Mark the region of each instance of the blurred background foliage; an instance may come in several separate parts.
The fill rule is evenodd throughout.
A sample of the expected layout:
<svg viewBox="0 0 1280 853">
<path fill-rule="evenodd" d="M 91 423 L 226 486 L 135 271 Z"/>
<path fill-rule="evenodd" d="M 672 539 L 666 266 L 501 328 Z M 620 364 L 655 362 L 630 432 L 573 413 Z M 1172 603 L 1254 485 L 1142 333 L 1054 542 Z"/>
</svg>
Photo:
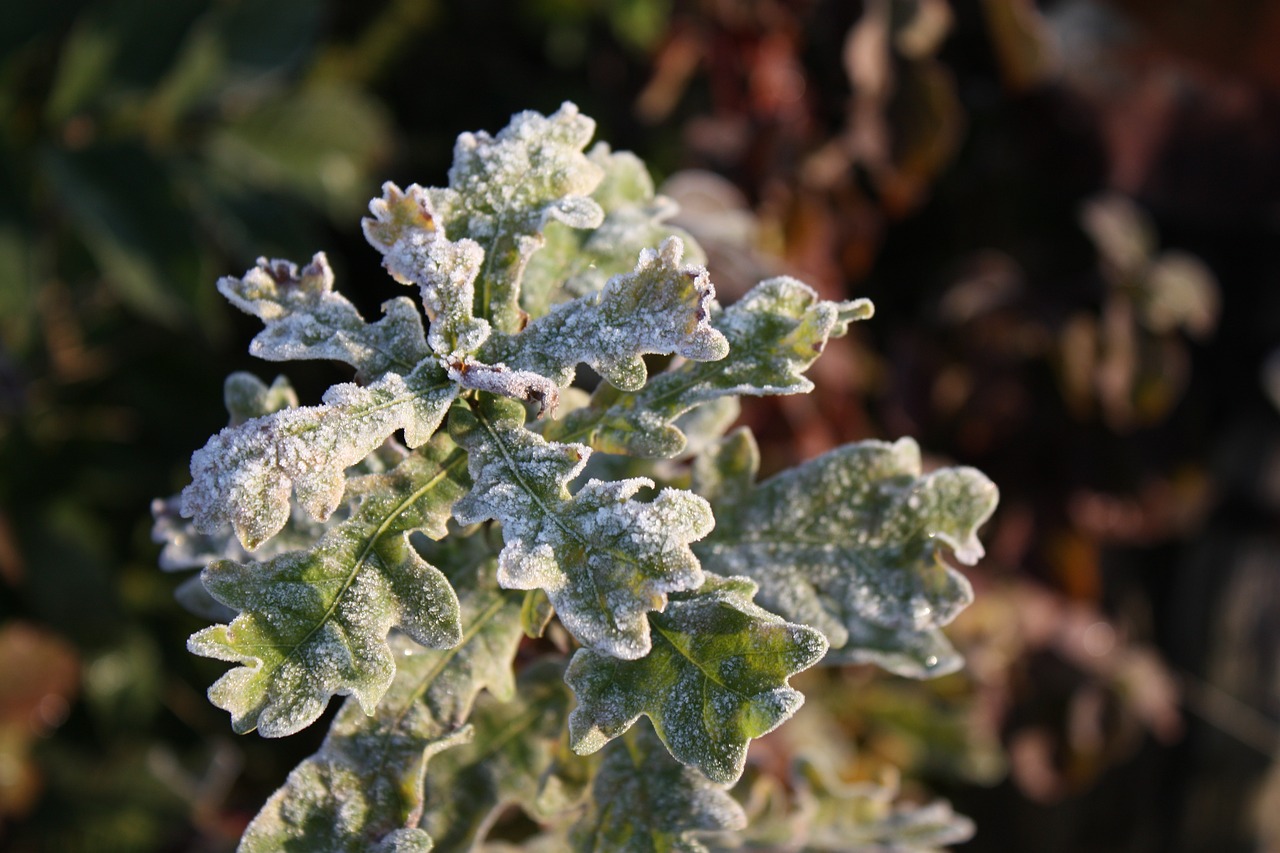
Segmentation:
<svg viewBox="0 0 1280 853">
<path fill-rule="evenodd" d="M 573 100 L 600 123 L 600 137 L 645 157 L 710 255 L 713 277 L 725 300 L 772 272 L 796 273 L 830 297 L 871 296 L 879 313 L 816 363 L 817 394 L 756 402 L 745 410 L 773 471 L 848 440 L 912 434 L 941 461 L 981 466 L 1002 487 L 1002 507 L 985 535 L 990 555 L 973 575 L 979 599 L 950 632 L 970 661 L 965 672 L 920 685 L 861 668 L 806 674 L 811 719 L 762 742 L 757 764 L 806 768 L 823 732 L 840 730 L 854 748 L 824 758 L 843 782 L 888 778 L 917 800 L 940 792 L 979 825 L 968 851 L 1280 851 L 1280 772 L 1274 766 L 1280 710 L 1280 234 L 1280 5 L 1256 0 L 385 0 L 367 3 L 223 0 L 13 0 L 0 6 L 0 847 L 17 851 L 228 850 L 262 801 L 318 742 L 325 726 L 280 743 L 237 737 L 202 695 L 219 665 L 187 656 L 183 640 L 201 624 L 173 603 L 175 579 L 156 570 L 147 503 L 184 485 L 188 454 L 222 423 L 221 378 L 233 368 L 275 375 L 244 352 L 254 326 L 216 298 L 215 277 L 243 272 L 259 254 L 302 259 L 326 249 L 345 292 L 367 313 L 395 292 L 356 228 L 361 209 L 383 180 L 442 184 L 458 131 L 500 128 L 512 112 Z M 303 397 L 314 398 L 335 375 L 289 369 Z"/>
</svg>

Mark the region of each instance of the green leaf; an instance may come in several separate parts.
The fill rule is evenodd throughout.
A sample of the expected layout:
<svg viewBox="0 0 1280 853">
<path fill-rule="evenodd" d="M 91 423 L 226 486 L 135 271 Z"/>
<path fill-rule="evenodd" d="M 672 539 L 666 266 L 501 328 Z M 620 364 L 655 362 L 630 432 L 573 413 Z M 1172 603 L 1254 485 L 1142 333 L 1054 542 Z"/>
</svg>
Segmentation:
<svg viewBox="0 0 1280 853">
<path fill-rule="evenodd" d="M 753 488 L 760 463 L 759 451 L 751 431 L 745 427 L 739 427 L 718 442 L 712 443 L 705 452 L 694 460 L 692 476 L 695 491 L 709 501 L 720 516 L 731 514 L 740 502 L 748 496 Z"/>
<path fill-rule="evenodd" d="M 625 394 L 603 384 L 593 396 L 591 404 L 544 428 L 545 437 L 559 441 L 584 441 L 601 451 L 651 457 L 675 456 L 685 448 L 686 438 L 672 421 L 697 404 L 727 396 L 808 393 L 814 385 L 802 375 L 822 351 L 829 337 L 844 335 L 850 321 L 871 316 L 871 304 L 865 300 L 837 303 L 821 300 L 811 288 L 792 278 L 773 278 L 758 285 L 736 303 L 713 318 L 712 324 L 729 341 L 729 353 L 724 359 L 711 363 L 685 362 L 653 378 L 640 391 Z"/>
<path fill-rule="evenodd" d="M 260 318 L 267 327 L 250 343 L 250 354 L 269 361 L 324 359 L 339 360 L 355 367 L 362 383 L 375 380 L 391 370 L 408 375 L 428 354 L 421 319 L 411 300 L 402 297 L 383 303 L 384 319 L 369 325 L 347 299 L 333 291 L 333 274 L 323 253 L 317 253 L 301 271 L 291 262 L 261 258 L 242 278 L 226 277 L 219 280 L 218 289 L 236 308 Z"/>
<path fill-rule="evenodd" d="M 230 416 L 229 426 L 237 426 L 253 418 L 271 414 L 277 411 L 298 406 L 299 402 L 295 391 L 285 375 L 277 376 L 270 387 L 255 375 L 244 371 L 230 373 L 224 382 L 223 396 L 224 404 Z"/>
<path fill-rule="evenodd" d="M 709 308 L 715 294 L 705 268 L 682 266 L 683 244 L 676 236 L 665 241 L 658 251 L 643 249 L 633 272 L 612 277 L 602 290 L 563 305 L 534 321 L 518 335 L 492 338 L 480 355 L 487 361 L 537 373 L 563 387 L 573 381 L 577 363 L 586 363 L 615 387 L 631 390 L 643 387 L 648 375 L 642 355 L 674 353 L 693 361 L 713 361 L 725 357 L 729 346 L 723 335 L 709 326 Z"/>
<path fill-rule="evenodd" d="M 449 430 L 469 453 L 474 489 L 454 507 L 455 518 L 465 525 L 497 518 L 502 524 L 505 543 L 499 562 L 498 582 L 507 589 L 544 589 L 566 629 L 585 645 L 622 658 L 635 659 L 649 652 L 651 641 L 646 612 L 663 609 L 669 592 L 697 588 L 703 575 L 688 544 L 710 532 L 714 520 L 705 501 L 688 492 L 664 488 L 651 503 L 631 499 L 640 489 L 654 486 L 644 477 L 610 483 L 592 480 L 571 496 L 566 485 L 582 471 L 590 451 L 584 446 L 550 443 L 524 428 L 524 408 L 502 398 L 482 397 L 474 411 L 456 407 L 450 417 Z"/>
<path fill-rule="evenodd" d="M 573 829 L 572 839 L 576 850 L 624 853 L 705 853 L 707 848 L 693 836 L 700 833 L 739 829 L 746 825 L 746 817 L 739 805 L 724 789 L 696 771 L 672 759 L 651 727 L 639 724 L 610 745 L 594 784 L 590 810 Z"/>
<path fill-rule="evenodd" d="M 391 637 L 397 675 L 372 716 L 366 714 L 354 697 L 345 702 L 320 750 L 297 767 L 246 830 L 240 849 L 243 853 L 282 850 L 311 851 L 431 850 L 428 834 L 417 827 L 424 805 L 424 768 L 434 754 L 470 740 L 472 729 L 463 726 L 478 693 L 485 689 L 509 701 L 515 688 L 511 667 L 520 636 L 518 596 L 498 590 L 492 583 L 492 566 L 457 545 L 435 545 L 428 556 L 445 568 L 461 602 L 463 633 L 460 645 L 448 650 L 427 650 L 398 634 Z"/>
<path fill-rule="evenodd" d="M 325 207 L 332 215 L 346 215 L 360 203 L 367 187 L 365 174 L 388 153 L 392 128 L 385 108 L 368 94 L 339 84 L 289 89 L 278 97 L 258 99 L 248 110 L 232 115 L 232 121 L 210 133 L 204 154 L 221 175 L 242 185 L 264 186 L 295 193 Z"/>
<path fill-rule="evenodd" d="M 449 241 L 437 227 L 437 216 L 428 192 L 415 184 L 404 193 L 390 183 L 384 185 L 384 195 L 369 204 L 375 218 L 363 220 L 367 239 L 385 255 L 384 265 L 398 281 L 419 284 L 423 303 L 431 322 L 427 342 L 446 368 L 450 379 L 465 388 L 481 390 L 526 401 L 538 400 L 542 407 L 555 411 L 559 396 L 557 384 L 543 375 L 527 370 L 513 369 L 502 363 L 487 363 L 472 356 L 492 334 L 488 320 L 474 317 L 475 281 L 485 259 L 484 252 L 474 240 Z"/>
<path fill-rule="evenodd" d="M 216 533 L 221 526 L 230 522 L 242 543 L 251 550 L 276 534 L 290 518 L 290 494 L 296 490 L 298 502 L 311 516 L 324 521 L 340 503 L 345 487 L 344 470 L 365 458 L 395 431 L 403 428 L 408 445 L 417 447 L 431 437 L 457 393 L 457 386 L 430 363 L 424 363 L 406 377 L 390 371 L 372 385 L 339 384 L 326 391 L 323 406 L 290 408 L 222 430 L 191 457 L 192 483 L 182 491 L 181 510 L 202 533 Z"/>
<path fill-rule="evenodd" d="M 395 668 L 387 637 L 393 626 L 428 648 L 449 648 L 461 638 L 457 597 L 443 574 L 424 560 L 407 540 L 410 533 L 418 530 L 433 538 L 443 538 L 452 505 L 467 490 L 466 456 L 443 434 L 385 474 L 370 475 L 356 487 L 364 496 L 349 519 L 328 531 L 312 549 L 282 553 L 265 562 L 218 560 L 204 570 L 201 580 L 215 599 L 241 612 L 229 625 L 216 625 L 194 634 L 187 645 L 193 653 L 243 664 L 223 675 L 208 691 L 212 703 L 231 712 L 234 729 L 241 734 L 256 728 L 267 737 L 291 735 L 314 722 L 335 693 L 353 694 L 367 713 L 372 713 L 394 677 Z"/>
<path fill-rule="evenodd" d="M 550 817 L 541 807 L 538 794 L 548 778 L 555 772 L 560 740 L 572 699 L 563 679 L 563 664 L 545 661 L 527 668 L 518 679 L 516 701 L 501 703 L 490 697 L 481 697 L 468 721 L 476 734 L 466 746 L 448 753 L 435 763 L 427 780 L 426 809 L 421 825 L 435 841 L 437 851 L 468 850 L 486 835 L 490 823 L 504 804 L 518 804 L 534 817 Z M 573 756 L 579 763 L 586 760 Z"/>
<path fill-rule="evenodd" d="M 705 256 L 688 232 L 665 222 L 679 210 L 671 199 L 655 196 L 653 181 L 642 161 L 630 152 L 613 152 L 606 143 L 598 142 L 588 154 L 588 158 L 603 170 L 603 179 L 591 196 L 605 212 L 604 221 L 594 230 L 574 229 L 556 222 L 548 223 L 544 233 L 546 244 L 530 260 L 522 280 L 521 305 L 534 319 L 545 315 L 553 304 L 599 291 L 612 276 L 630 272 L 639 253 L 662 243 L 672 236 L 679 237 L 686 246 L 686 261 L 695 265 L 705 264 Z"/>
<path fill-rule="evenodd" d="M 945 547 L 963 564 L 973 565 L 984 553 L 975 531 L 992 515 L 998 498 L 997 488 L 981 472 L 967 467 L 945 468 L 922 476 L 919 447 L 909 437 L 892 444 L 873 440 L 844 446 L 751 488 L 759 457 L 747 433 L 738 431 L 695 468 L 695 490 L 723 499 L 717 503 L 718 531 L 697 550 L 709 571 L 743 574 L 759 583 L 761 605 L 785 617 L 821 629 L 843 660 L 871 660 L 907 677 L 942 674 L 955 667 L 957 658 L 935 629 L 950 622 L 973 598 L 969 582 L 941 559 Z"/>
<path fill-rule="evenodd" d="M 69 221 L 113 292 L 134 311 L 151 320 L 174 326 L 191 316 L 195 296 L 184 288 L 182 283 L 199 281 L 201 252 L 197 238 L 198 230 L 164 162 L 138 143 L 104 143 L 75 152 L 50 147 L 40 152 L 39 165 L 53 198 L 49 202 Z"/>
<path fill-rule="evenodd" d="M 548 597 L 541 589 L 527 590 L 522 607 L 522 626 L 527 637 L 534 639 L 542 637 L 546 628 L 554 614 L 554 610 Z"/>
<path fill-rule="evenodd" d="M 803 695 L 788 686 L 788 677 L 816 663 L 828 649 L 823 635 L 807 626 L 789 623 L 751 603 L 757 585 L 744 578 L 721 578 L 708 574 L 706 582 L 698 591 L 673 595 L 665 612 L 650 614 L 654 640 L 649 656 L 635 661 L 620 660 L 587 648 L 577 651 L 565 676 L 580 701 L 570 718 L 571 741 L 576 751 L 589 754 L 631 727 L 642 713 L 648 716 L 674 757 L 720 783 L 733 783 L 742 773 L 749 741 L 775 729 L 803 703 Z"/>
<path fill-rule="evenodd" d="M 567 101 L 557 112 L 547 117 L 531 111 L 514 115 L 509 125 L 493 137 L 484 132 L 460 134 L 456 143 L 448 188 L 429 191 L 449 239 L 473 238 L 484 250 L 484 266 L 478 281 L 475 314 L 490 320 L 499 331 L 517 332 L 522 323 L 519 301 L 520 282 L 527 262 L 543 243 L 541 233 L 549 222 L 558 221 L 573 228 L 595 228 L 601 224 L 604 212 L 589 196 L 601 180 L 602 170 L 582 153 L 596 126 Z"/>
</svg>

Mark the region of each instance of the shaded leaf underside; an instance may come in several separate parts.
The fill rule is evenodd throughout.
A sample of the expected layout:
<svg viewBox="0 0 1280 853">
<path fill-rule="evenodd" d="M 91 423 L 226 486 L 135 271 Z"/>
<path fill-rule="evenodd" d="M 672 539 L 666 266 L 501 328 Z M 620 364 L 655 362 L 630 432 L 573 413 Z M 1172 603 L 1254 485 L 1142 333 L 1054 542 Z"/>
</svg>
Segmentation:
<svg viewBox="0 0 1280 853">
<path fill-rule="evenodd" d="M 628 853 L 702 853 L 707 849 L 696 837 L 698 833 L 741 829 L 747 820 L 739 804 L 722 788 L 697 771 L 673 760 L 650 725 L 639 724 L 611 744 L 594 783 L 590 809 L 573 829 L 572 837 L 576 850 Z"/>
</svg>

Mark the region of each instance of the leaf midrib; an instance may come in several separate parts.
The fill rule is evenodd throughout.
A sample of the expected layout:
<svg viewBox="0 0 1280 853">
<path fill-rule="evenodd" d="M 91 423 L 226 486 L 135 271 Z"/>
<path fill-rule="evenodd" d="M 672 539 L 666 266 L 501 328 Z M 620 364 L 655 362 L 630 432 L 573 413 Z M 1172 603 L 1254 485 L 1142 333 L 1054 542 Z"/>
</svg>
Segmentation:
<svg viewBox="0 0 1280 853">
<path fill-rule="evenodd" d="M 370 555 L 380 542 L 389 527 L 415 503 L 446 480 L 457 465 L 467 460 L 466 452 L 457 448 L 443 464 L 440 471 L 426 483 L 407 497 L 386 515 L 373 534 L 368 537 L 363 548 L 327 609 L 306 634 L 290 647 L 288 652 L 272 670 L 274 672 L 293 658 L 302 647 L 326 624 L 332 619 L 343 597 L 364 567 Z M 318 547 L 324 547 L 322 541 Z"/>
<path fill-rule="evenodd" d="M 566 525 L 551 509 L 524 479 L 518 466 L 509 451 L 506 444 L 491 423 L 481 412 L 473 410 L 475 416 L 485 429 L 502 455 L 504 463 L 521 489 L 532 499 L 542 513 L 547 518 L 568 537 L 588 550 L 593 550 L 591 543 L 576 531 Z M 607 616 L 610 626 L 617 631 L 622 630 L 598 585 L 594 572 L 587 568 L 586 574 L 600 610 Z M 628 558 L 625 561 L 637 566 L 638 562 L 619 552 L 609 552 L 616 556 Z"/>
</svg>

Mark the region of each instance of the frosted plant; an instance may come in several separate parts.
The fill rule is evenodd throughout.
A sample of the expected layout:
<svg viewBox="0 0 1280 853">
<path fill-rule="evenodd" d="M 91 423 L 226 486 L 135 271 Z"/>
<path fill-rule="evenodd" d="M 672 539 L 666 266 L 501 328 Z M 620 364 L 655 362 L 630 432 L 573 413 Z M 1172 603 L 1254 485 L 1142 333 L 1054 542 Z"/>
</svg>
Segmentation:
<svg viewBox="0 0 1280 853">
<path fill-rule="evenodd" d="M 551 116 L 522 112 L 500 134 L 462 134 L 446 188 L 384 186 L 363 229 L 393 279 L 417 292 L 388 300 L 373 323 L 337 292 L 323 253 L 302 266 L 271 259 L 217 285 L 234 306 L 264 321 L 250 352 L 269 361 L 316 359 L 345 362 L 355 373 L 305 407 L 282 377 L 270 386 L 245 373 L 229 377 L 225 392 L 231 423 L 191 457 L 192 484 L 154 507 L 164 569 L 204 568 L 180 593 L 192 610 L 223 621 L 193 635 L 190 651 L 235 664 L 208 691 L 237 732 L 286 737 L 315 722 L 334 696 L 346 696 L 319 751 L 296 768 L 246 830 L 241 850 L 404 851 L 488 849 L 662 851 L 755 845 L 744 804 L 731 790 L 750 761 L 750 744 L 787 720 L 805 700 L 789 679 L 809 667 L 867 661 L 916 679 L 953 671 L 962 663 L 940 630 L 972 599 L 968 582 L 943 557 L 971 565 L 983 554 L 975 532 L 995 508 L 996 487 L 969 467 L 924 473 L 913 441 L 848 445 L 758 484 L 756 443 L 744 428 L 728 434 L 738 396 L 809 393 L 805 372 L 830 340 L 872 313 L 868 301 L 828 302 L 794 278 L 766 280 L 733 305 L 721 307 L 697 245 L 667 221 L 673 210 L 634 155 L 589 143 L 595 124 L 569 103 Z M 835 782 L 802 786 L 806 849 L 919 849 L 964 838 L 970 826 L 945 806 L 844 809 L 850 796 L 885 805 L 892 792 L 851 793 Z M 516 807 L 529 816 L 516 835 L 501 819 Z"/>
</svg>

